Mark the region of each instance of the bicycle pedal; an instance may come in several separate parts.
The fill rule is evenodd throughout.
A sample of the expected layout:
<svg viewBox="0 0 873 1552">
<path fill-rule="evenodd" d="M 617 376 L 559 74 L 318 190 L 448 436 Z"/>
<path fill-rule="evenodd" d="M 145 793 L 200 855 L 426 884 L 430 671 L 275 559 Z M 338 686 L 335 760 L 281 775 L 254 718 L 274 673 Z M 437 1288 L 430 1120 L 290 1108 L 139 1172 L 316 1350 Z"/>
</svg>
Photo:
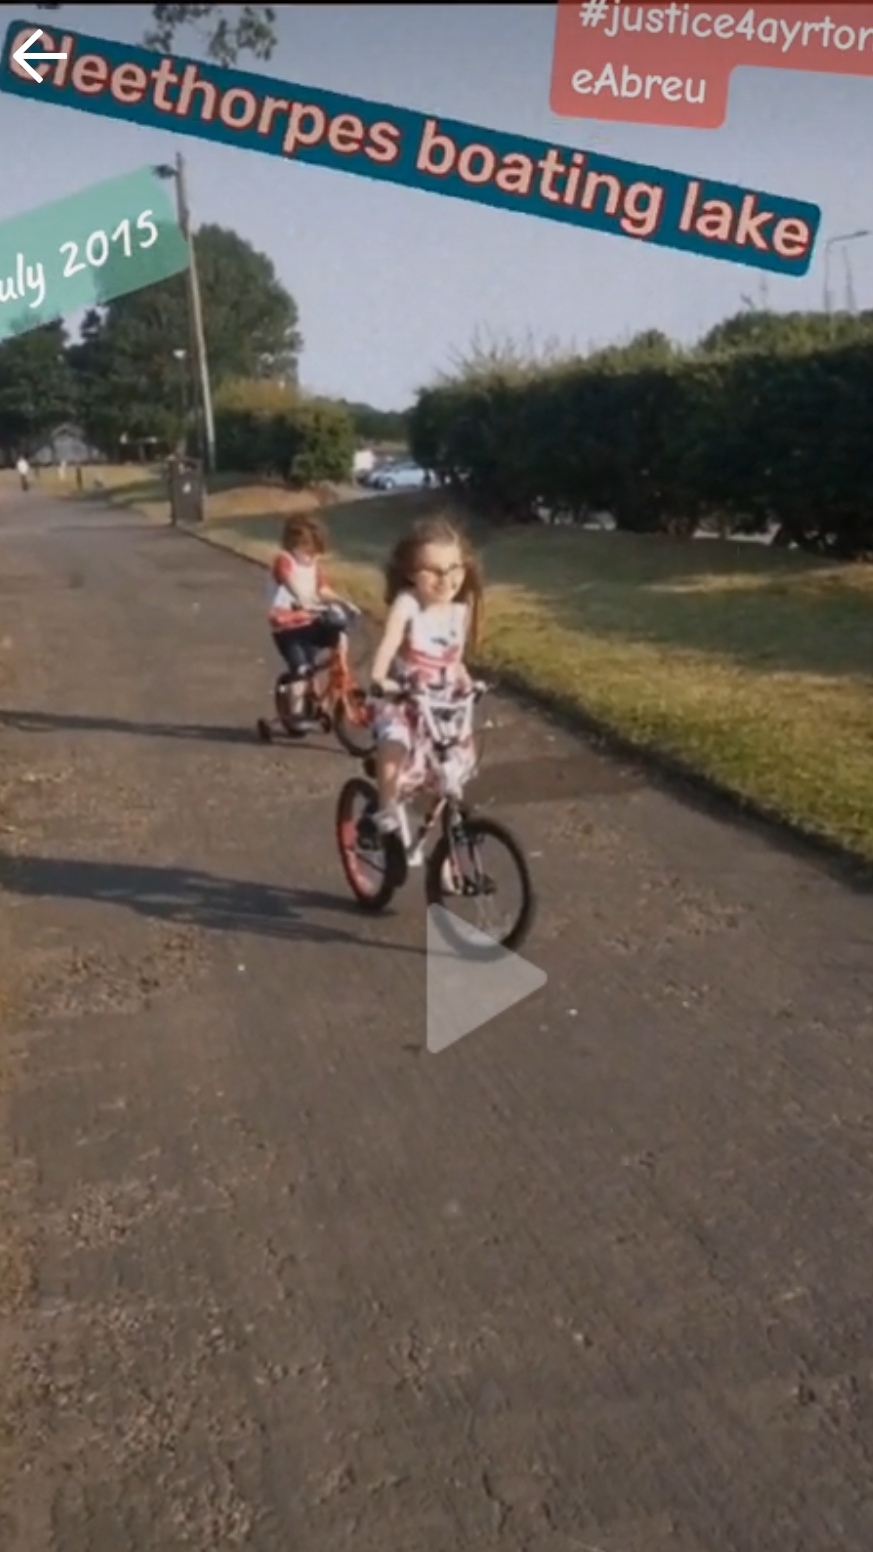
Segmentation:
<svg viewBox="0 0 873 1552">
<path fill-rule="evenodd" d="M 479 881 L 465 877 L 463 881 L 462 893 L 466 897 L 487 897 L 496 894 L 496 886 L 493 880 L 487 877 Z"/>
<path fill-rule="evenodd" d="M 394 888 L 400 889 L 406 881 L 409 865 L 409 860 L 400 835 L 396 832 L 391 832 L 383 836 L 386 877 Z"/>
<path fill-rule="evenodd" d="M 364 852 L 374 852 L 383 850 L 382 839 L 372 820 L 364 820 L 359 823 L 356 839 L 358 849 Z"/>
</svg>

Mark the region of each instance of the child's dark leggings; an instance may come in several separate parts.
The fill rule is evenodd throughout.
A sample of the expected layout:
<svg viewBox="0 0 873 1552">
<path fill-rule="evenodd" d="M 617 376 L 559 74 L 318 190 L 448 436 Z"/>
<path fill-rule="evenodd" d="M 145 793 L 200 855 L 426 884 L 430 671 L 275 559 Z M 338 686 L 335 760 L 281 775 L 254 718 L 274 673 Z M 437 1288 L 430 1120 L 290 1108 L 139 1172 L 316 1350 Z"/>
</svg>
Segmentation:
<svg viewBox="0 0 873 1552">
<path fill-rule="evenodd" d="M 319 654 L 326 650 L 333 650 L 339 642 L 342 632 L 338 626 L 323 620 L 316 620 L 306 625 L 275 632 L 273 638 L 280 654 L 293 678 L 300 679 L 316 667 Z"/>
</svg>

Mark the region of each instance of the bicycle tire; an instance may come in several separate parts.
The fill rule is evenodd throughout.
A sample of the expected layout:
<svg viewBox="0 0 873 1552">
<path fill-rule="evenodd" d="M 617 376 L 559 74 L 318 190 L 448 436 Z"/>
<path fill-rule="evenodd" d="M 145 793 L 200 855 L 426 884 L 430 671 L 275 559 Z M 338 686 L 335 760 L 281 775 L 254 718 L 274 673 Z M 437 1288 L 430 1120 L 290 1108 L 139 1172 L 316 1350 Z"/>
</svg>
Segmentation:
<svg viewBox="0 0 873 1552">
<path fill-rule="evenodd" d="M 500 951 L 516 949 L 529 935 L 536 913 L 536 898 L 526 854 L 511 830 L 499 821 L 483 815 L 472 815 L 463 819 L 466 834 L 475 840 L 476 837 L 495 839 L 510 855 L 521 883 L 522 905 L 510 930 L 493 941 L 494 946 L 472 949 L 469 937 L 461 930 L 460 919 L 453 917 L 450 907 L 457 896 L 446 892 L 443 885 L 443 868 L 449 862 L 452 849 L 450 839 L 445 829 L 435 845 L 428 860 L 425 883 L 427 906 L 438 905 L 444 908 L 441 928 L 453 947 L 470 957 L 486 959 L 499 956 Z M 459 919 L 459 929 L 453 929 L 452 922 Z"/>
<path fill-rule="evenodd" d="M 334 710 L 334 732 L 343 749 L 353 758 L 363 759 L 372 753 L 375 747 L 374 733 L 368 719 L 364 724 L 355 719 L 355 714 L 350 710 L 349 701 L 355 702 L 359 706 L 363 706 L 366 694 L 360 690 L 338 697 Z"/>
<path fill-rule="evenodd" d="M 374 814 L 379 806 L 377 789 L 372 783 L 360 777 L 351 777 L 343 786 L 338 797 L 335 822 L 336 840 L 344 875 L 354 897 L 362 909 L 374 914 L 381 912 L 389 905 L 396 891 L 396 886 L 390 877 L 386 858 L 386 870 L 381 885 L 374 891 L 368 891 L 361 886 L 360 878 L 351 861 L 357 837 L 348 832 L 355 830 L 354 803 L 356 798 L 363 798 Z"/>
<path fill-rule="evenodd" d="M 276 720 L 285 732 L 289 734 L 293 732 L 293 725 L 290 714 L 290 708 L 289 695 L 294 676 L 289 671 L 285 671 L 277 678 L 274 688 L 274 705 Z"/>
</svg>

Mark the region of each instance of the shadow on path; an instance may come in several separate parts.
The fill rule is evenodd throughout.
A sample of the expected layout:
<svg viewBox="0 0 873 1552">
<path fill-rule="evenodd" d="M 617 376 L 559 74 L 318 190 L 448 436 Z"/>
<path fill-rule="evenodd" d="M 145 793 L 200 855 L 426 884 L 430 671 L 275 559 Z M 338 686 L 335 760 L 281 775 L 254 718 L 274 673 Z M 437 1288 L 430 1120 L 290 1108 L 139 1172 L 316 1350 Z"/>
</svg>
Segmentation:
<svg viewBox="0 0 873 1552">
<path fill-rule="evenodd" d="M 360 923 L 362 915 L 351 901 L 317 890 L 295 889 L 224 877 L 185 868 L 40 857 L 14 857 L 0 853 L 0 890 L 11 896 L 41 900 L 53 898 L 119 906 L 152 920 L 185 924 L 211 931 L 245 933 L 287 941 L 361 945 L 423 956 L 424 950 L 412 944 L 391 942 L 307 920 L 308 911 L 324 911 Z"/>
<path fill-rule="evenodd" d="M 119 718 L 67 713 L 39 712 L 0 708 L 0 727 L 31 733 L 74 732 L 108 732 L 134 736 L 217 743 L 258 745 L 260 741 L 253 720 L 251 725 L 226 726 L 205 724 L 177 724 L 157 722 L 138 723 Z M 337 745 L 303 741 L 299 743 L 277 736 L 275 743 L 326 753 L 342 753 Z"/>
</svg>

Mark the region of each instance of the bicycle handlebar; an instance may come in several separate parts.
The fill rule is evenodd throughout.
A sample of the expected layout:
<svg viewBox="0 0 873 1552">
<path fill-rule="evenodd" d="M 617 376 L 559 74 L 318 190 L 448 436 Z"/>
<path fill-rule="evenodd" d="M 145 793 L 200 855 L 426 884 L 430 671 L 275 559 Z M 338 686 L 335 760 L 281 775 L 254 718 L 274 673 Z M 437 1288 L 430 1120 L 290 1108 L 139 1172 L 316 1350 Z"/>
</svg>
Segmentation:
<svg viewBox="0 0 873 1552">
<path fill-rule="evenodd" d="M 449 692 L 430 691 L 427 687 L 411 685 L 399 687 L 395 690 L 387 690 L 379 683 L 371 684 L 368 694 L 368 699 L 378 702 L 413 703 L 420 700 L 435 699 L 450 699 L 458 705 L 470 700 L 477 701 L 490 691 L 490 685 L 483 680 L 474 681 L 468 690 Z"/>
<path fill-rule="evenodd" d="M 361 611 L 357 606 L 346 600 L 319 600 L 314 604 L 310 606 L 311 613 L 321 615 L 342 615 L 345 624 L 350 624 L 361 616 Z"/>
</svg>

